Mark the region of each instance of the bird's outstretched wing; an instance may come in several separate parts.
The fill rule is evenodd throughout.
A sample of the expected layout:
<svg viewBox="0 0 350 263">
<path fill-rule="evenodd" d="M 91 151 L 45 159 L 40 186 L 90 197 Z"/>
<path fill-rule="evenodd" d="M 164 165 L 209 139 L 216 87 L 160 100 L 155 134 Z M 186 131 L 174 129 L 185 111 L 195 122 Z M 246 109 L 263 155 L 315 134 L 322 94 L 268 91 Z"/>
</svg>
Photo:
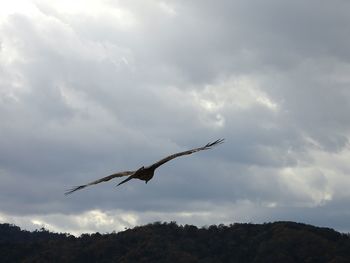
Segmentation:
<svg viewBox="0 0 350 263">
<path fill-rule="evenodd" d="M 127 176 L 131 175 L 135 173 L 135 171 L 124 171 L 122 172 L 116 173 L 102 178 L 84 185 L 77 186 L 70 189 L 65 192 L 65 195 L 69 195 L 78 190 L 80 190 L 88 186 L 94 185 L 99 183 L 108 181 L 114 178 L 119 177 Z"/>
<path fill-rule="evenodd" d="M 173 159 L 184 155 L 188 155 L 199 151 L 211 149 L 212 147 L 223 143 L 224 141 L 224 139 L 219 139 L 215 141 L 210 143 L 209 143 L 202 147 L 196 148 L 189 150 L 173 154 L 167 157 L 162 159 L 155 163 L 148 167 L 155 169 L 167 162 Z"/>
</svg>

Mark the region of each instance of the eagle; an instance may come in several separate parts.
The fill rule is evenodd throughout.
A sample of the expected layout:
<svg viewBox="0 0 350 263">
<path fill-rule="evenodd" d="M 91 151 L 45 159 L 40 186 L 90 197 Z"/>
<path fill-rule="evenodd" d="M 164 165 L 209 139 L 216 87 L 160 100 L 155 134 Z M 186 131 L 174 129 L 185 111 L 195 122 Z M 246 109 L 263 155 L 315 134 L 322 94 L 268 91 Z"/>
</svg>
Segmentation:
<svg viewBox="0 0 350 263">
<path fill-rule="evenodd" d="M 168 156 L 148 166 L 143 166 L 138 169 L 134 171 L 124 171 L 112 174 L 89 183 L 82 185 L 77 186 L 70 189 L 65 192 L 65 195 L 69 195 L 76 191 L 80 190 L 92 185 L 98 184 L 102 182 L 106 182 L 117 177 L 121 177 L 128 176 L 125 180 L 121 181 L 117 186 L 125 183 L 132 179 L 139 179 L 145 181 L 146 184 L 153 178 L 155 170 L 162 165 L 171 160 L 178 157 L 185 155 L 189 155 L 193 153 L 198 152 L 203 150 L 207 150 L 224 142 L 224 139 L 219 139 L 215 141 L 208 143 L 204 146 L 185 151 L 176 153 Z"/>
</svg>

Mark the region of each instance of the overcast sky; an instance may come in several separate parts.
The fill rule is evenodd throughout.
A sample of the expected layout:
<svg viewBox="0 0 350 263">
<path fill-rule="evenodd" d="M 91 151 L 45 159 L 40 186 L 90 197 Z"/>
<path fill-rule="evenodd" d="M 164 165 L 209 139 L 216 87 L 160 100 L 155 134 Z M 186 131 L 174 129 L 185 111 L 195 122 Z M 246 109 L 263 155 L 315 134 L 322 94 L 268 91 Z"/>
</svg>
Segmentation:
<svg viewBox="0 0 350 263">
<path fill-rule="evenodd" d="M 350 233 L 350 86 L 350 2 L 342 0 L 326 1 L 253 0 L 185 1 L 132 0 L 118 1 L 84 0 L 10 1 L 0 0 L 0 222 L 14 223 L 26 229 L 47 228 L 53 231 L 74 233 L 119 231 L 127 227 L 158 221 L 174 221 L 201 226 L 220 223 L 249 222 L 257 223 L 288 220 L 329 227 Z M 133 180 L 117 188 L 118 179 L 79 191 L 67 197 L 63 194 L 66 189 L 119 171 L 136 169 L 172 153 L 203 145 L 219 138 L 226 138 L 225 143 L 212 150 L 177 159 L 159 168 L 154 178 L 146 185 L 143 181 Z"/>
</svg>

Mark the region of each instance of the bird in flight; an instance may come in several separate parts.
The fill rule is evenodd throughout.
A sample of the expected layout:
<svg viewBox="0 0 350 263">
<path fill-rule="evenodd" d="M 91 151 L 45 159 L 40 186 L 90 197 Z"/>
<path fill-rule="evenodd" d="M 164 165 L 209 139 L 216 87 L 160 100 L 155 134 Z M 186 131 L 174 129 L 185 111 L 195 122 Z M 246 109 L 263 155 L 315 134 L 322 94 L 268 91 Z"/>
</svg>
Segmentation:
<svg viewBox="0 0 350 263">
<path fill-rule="evenodd" d="M 209 143 L 204 146 L 185 151 L 173 154 L 166 157 L 160 160 L 153 164 L 146 167 L 142 166 L 142 167 L 135 171 L 126 171 L 115 173 L 84 185 L 77 186 L 70 189 L 65 192 L 65 195 L 69 195 L 78 190 L 80 190 L 89 186 L 101 183 L 101 182 L 105 182 L 117 177 L 121 177 L 128 176 L 125 180 L 121 181 L 117 186 L 125 183 L 132 179 L 138 179 L 142 180 L 146 183 L 151 180 L 154 175 L 155 170 L 160 166 L 173 159 L 184 155 L 188 155 L 199 151 L 211 149 L 214 146 L 216 146 L 224 142 L 224 139 L 219 139 L 215 141 L 210 143 Z"/>
</svg>

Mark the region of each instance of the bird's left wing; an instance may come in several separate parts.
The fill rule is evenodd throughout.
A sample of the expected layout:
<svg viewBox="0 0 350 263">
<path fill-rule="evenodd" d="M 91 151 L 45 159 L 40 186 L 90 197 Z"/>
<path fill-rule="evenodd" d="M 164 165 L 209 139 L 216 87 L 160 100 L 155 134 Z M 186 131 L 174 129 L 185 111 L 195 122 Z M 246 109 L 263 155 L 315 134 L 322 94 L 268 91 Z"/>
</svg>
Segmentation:
<svg viewBox="0 0 350 263">
<path fill-rule="evenodd" d="M 74 187 L 73 188 L 66 191 L 65 194 L 66 195 L 72 194 L 74 192 L 78 190 L 80 190 L 88 186 L 94 185 L 103 182 L 105 182 L 117 177 L 129 176 L 133 174 L 134 174 L 135 171 L 124 171 L 122 172 L 116 173 L 102 178 L 94 181 L 87 184 Z"/>
<path fill-rule="evenodd" d="M 149 166 L 149 168 L 153 168 L 155 169 L 167 162 L 173 159 L 184 155 L 188 155 L 199 151 L 211 149 L 214 146 L 216 146 L 223 143 L 224 141 L 224 139 L 219 139 L 215 141 L 207 144 L 204 146 L 181 152 L 170 155 Z"/>
</svg>

